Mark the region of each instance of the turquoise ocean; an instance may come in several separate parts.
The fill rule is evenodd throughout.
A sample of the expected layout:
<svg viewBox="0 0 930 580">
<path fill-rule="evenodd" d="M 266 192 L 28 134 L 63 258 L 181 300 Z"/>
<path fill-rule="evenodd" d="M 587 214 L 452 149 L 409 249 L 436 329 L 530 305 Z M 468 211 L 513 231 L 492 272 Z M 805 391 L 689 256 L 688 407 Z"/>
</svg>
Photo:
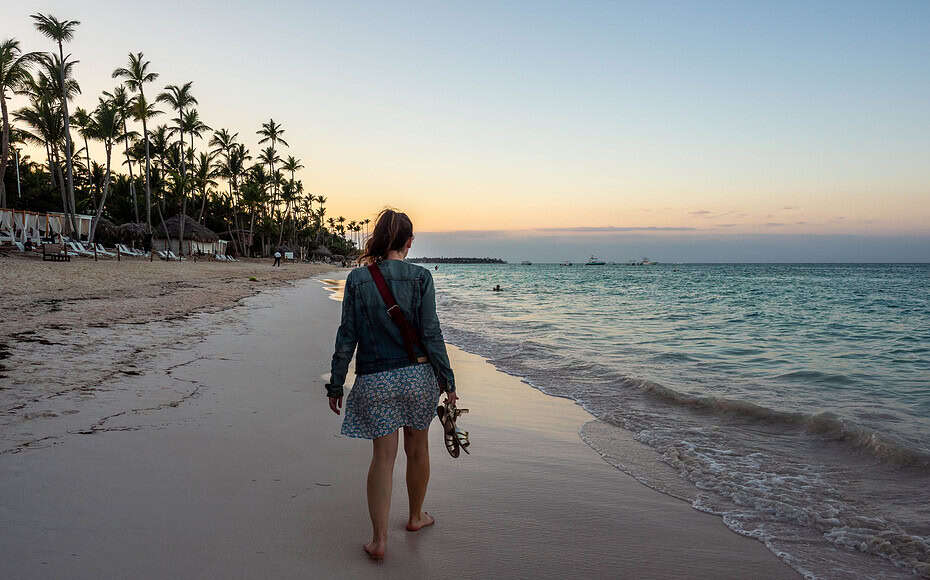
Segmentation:
<svg viewBox="0 0 930 580">
<path fill-rule="evenodd" d="M 597 426 L 628 431 L 626 438 L 588 437 L 584 426 L 580 435 L 613 465 L 660 491 L 686 499 L 697 509 L 719 515 L 733 531 L 757 538 L 802 574 L 811 578 L 930 577 L 930 265 L 659 264 L 650 266 L 606 265 L 441 265 L 433 271 L 446 341 L 489 359 L 496 367 L 549 394 L 573 399 L 601 421 Z M 629 436 L 655 450 L 656 469 L 623 461 Z M 674 470 L 676 482 L 659 474 Z"/>
</svg>

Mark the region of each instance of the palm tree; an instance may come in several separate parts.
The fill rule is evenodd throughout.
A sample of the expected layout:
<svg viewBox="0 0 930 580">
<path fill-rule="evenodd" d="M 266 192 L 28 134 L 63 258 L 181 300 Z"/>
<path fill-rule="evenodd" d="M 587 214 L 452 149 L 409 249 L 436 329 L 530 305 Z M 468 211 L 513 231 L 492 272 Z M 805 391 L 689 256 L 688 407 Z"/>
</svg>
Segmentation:
<svg viewBox="0 0 930 580">
<path fill-rule="evenodd" d="M 295 181 L 295 177 L 296 171 L 304 168 L 300 160 L 292 156 L 288 156 L 280 169 L 290 172 L 291 176 L 289 183 L 285 184 L 288 188 L 287 195 L 282 192 L 282 196 L 285 202 L 285 222 L 289 217 L 292 204 L 297 198 L 297 185 Z M 279 233 L 279 239 L 278 244 L 280 247 L 283 236 L 284 224 L 283 220 L 281 226 Z"/>
<path fill-rule="evenodd" d="M 74 20 L 60 20 L 50 14 L 46 15 L 37 12 L 31 16 L 35 27 L 40 33 L 56 42 L 59 49 L 58 61 L 59 85 L 64 127 L 67 186 L 68 199 L 71 205 L 70 215 L 72 232 L 77 232 L 76 222 L 73 215 L 75 210 L 72 154 L 73 148 L 70 132 L 70 120 L 68 108 L 69 93 L 67 89 L 66 74 L 69 64 L 63 52 L 63 44 L 72 40 L 76 28 L 81 22 Z"/>
<path fill-rule="evenodd" d="M 283 139 L 284 130 L 281 124 L 277 123 L 271 118 L 267 123 L 263 123 L 261 129 L 255 133 L 263 137 L 259 140 L 259 144 L 263 144 L 270 141 L 270 149 L 274 152 L 278 143 L 288 146 L 290 145 Z M 274 177 L 274 161 L 271 162 L 271 173 Z M 274 183 L 274 191 L 276 197 L 277 195 L 277 183 Z M 275 161 L 280 161 L 280 159 L 275 157 Z"/>
<path fill-rule="evenodd" d="M 14 118 L 30 126 L 34 132 L 27 132 L 27 140 L 44 146 L 47 156 L 51 186 L 60 190 L 62 207 L 72 231 L 77 231 L 74 215 L 76 207 L 73 195 L 69 195 L 61 168 L 60 150 L 64 137 L 64 123 L 59 95 L 63 92 L 68 97 L 81 91 L 78 85 L 70 76 L 74 62 L 69 62 L 62 66 L 58 57 L 42 53 L 36 59 L 39 65 L 34 76 L 26 75 L 26 84 L 19 91 L 29 96 L 30 105 L 20 109 L 14 113 Z M 64 88 L 60 89 L 60 76 L 66 77 Z"/>
<path fill-rule="evenodd" d="M 354 233 L 355 231 L 356 222 L 353 220 L 348 222 L 347 226 L 347 230 L 350 232 Z M 353 237 L 353 241 L 354 243 L 354 239 Z"/>
<path fill-rule="evenodd" d="M 91 192 L 90 172 L 91 168 L 91 164 L 88 141 L 89 135 L 93 133 L 93 120 L 88 112 L 82 107 L 78 106 L 75 111 L 73 117 L 74 125 L 78 128 L 79 134 L 83 137 L 85 146 L 84 149 L 86 160 L 87 183 L 88 191 Z M 93 205 L 97 205 L 94 200 Z M 93 200 L 92 192 L 91 196 Z"/>
<path fill-rule="evenodd" d="M 0 207 L 7 207 L 5 184 L 5 174 L 9 158 L 10 149 L 11 131 L 7 102 L 7 92 L 16 93 L 25 85 L 30 77 L 29 68 L 38 57 L 38 53 L 32 52 L 23 54 L 19 47 L 19 42 L 14 39 L 6 39 L 0 45 L 0 113 L 2 113 L 2 136 L 0 136 Z"/>
<path fill-rule="evenodd" d="M 105 152 L 106 164 L 105 175 L 103 179 L 103 190 L 96 211 L 95 218 L 92 222 L 88 241 L 93 242 L 97 226 L 102 215 L 109 190 L 111 169 L 112 149 L 114 141 L 118 138 L 120 131 L 120 113 L 118 107 L 110 101 L 100 99 L 98 105 L 93 114 L 91 134 L 97 139 L 103 142 Z"/>
<path fill-rule="evenodd" d="M 58 187 L 55 177 L 57 164 L 57 145 L 63 126 L 60 113 L 53 103 L 36 94 L 30 94 L 30 106 L 22 108 L 14 112 L 14 119 L 27 125 L 31 130 L 23 130 L 23 135 L 26 141 L 37 145 L 41 145 L 46 149 L 51 186 L 54 188 Z M 68 205 L 66 195 L 62 186 L 61 191 L 63 203 L 63 210 L 67 213 Z"/>
<path fill-rule="evenodd" d="M 233 134 L 228 130 L 222 127 L 222 129 L 215 130 L 208 145 L 215 148 L 214 153 L 222 153 L 223 155 L 228 157 L 230 150 L 236 143 L 238 133 Z"/>
<path fill-rule="evenodd" d="M 219 169 L 213 162 L 215 154 L 211 152 L 201 152 L 193 169 L 195 188 L 199 188 L 202 195 L 202 202 L 198 218 L 198 222 L 202 223 L 208 195 L 208 187 L 218 185 L 214 178 L 219 176 Z"/>
<path fill-rule="evenodd" d="M 190 137 L 190 145 L 189 152 L 192 156 L 194 147 L 194 138 L 201 139 L 204 133 L 213 130 L 208 126 L 202 122 L 197 109 L 188 109 L 181 117 L 181 124 L 185 133 Z"/>
<path fill-rule="evenodd" d="M 239 218 L 239 210 L 242 204 L 241 195 L 239 189 L 239 182 L 245 171 L 246 162 L 251 158 L 246 148 L 241 144 L 233 142 L 233 139 L 227 139 L 228 147 L 219 170 L 219 175 L 227 180 L 230 198 L 233 202 L 233 217 L 238 236 L 238 252 L 244 255 L 246 246 Z"/>
<path fill-rule="evenodd" d="M 129 151 L 129 141 L 131 134 L 128 130 L 127 123 L 134 100 L 128 93 L 124 84 L 121 84 L 114 89 L 112 93 L 108 92 L 103 93 L 114 105 L 119 110 L 122 127 L 122 136 L 124 143 L 124 151 L 130 179 L 129 184 L 130 193 L 132 198 L 134 217 L 135 222 L 139 223 L 139 216 L 137 198 L 135 188 L 135 182 L 132 163 Z"/>
<path fill-rule="evenodd" d="M 72 73 L 76 61 L 62 61 L 57 54 L 41 53 L 37 59 L 38 66 L 34 78 L 30 79 L 27 91 L 35 102 L 42 101 L 37 109 L 47 116 L 46 123 L 51 130 L 52 139 L 46 142 L 47 151 L 54 159 L 54 166 L 57 173 L 57 182 L 62 199 L 63 210 L 67 217 L 72 231 L 77 232 L 77 223 L 74 217 L 76 210 L 76 203 L 73 186 L 73 165 L 71 187 L 66 180 L 67 172 L 62 176 L 60 151 L 68 141 L 65 137 L 65 130 L 63 110 L 60 95 L 65 95 L 65 101 L 69 101 L 80 92 L 80 88 Z M 67 146 L 73 159 L 74 151 L 73 143 Z M 66 159 L 69 152 L 65 152 Z"/>
<path fill-rule="evenodd" d="M 166 125 L 158 125 L 150 134 L 150 141 L 153 159 L 157 159 L 158 165 L 158 175 L 162 176 L 166 174 L 165 161 L 169 151 L 171 148 L 169 132 L 169 127 Z"/>
<path fill-rule="evenodd" d="M 186 220 L 186 207 L 187 197 L 184 184 L 188 182 L 186 171 L 186 160 L 184 152 L 185 113 L 188 108 L 198 103 L 197 99 L 191 94 L 192 80 L 180 86 L 171 85 L 165 86 L 165 91 L 158 95 L 157 100 L 166 103 L 177 112 L 178 116 L 174 119 L 176 126 L 170 132 L 178 135 L 180 162 L 180 174 L 182 178 L 177 182 L 181 185 L 180 192 L 182 201 L 181 206 L 181 218 L 179 222 L 179 256 L 183 256 L 183 244 L 184 228 Z"/>
<path fill-rule="evenodd" d="M 297 171 L 305 168 L 301 163 L 301 161 L 293 156 L 288 156 L 282 165 L 282 170 L 290 172 L 291 176 L 291 181 L 294 181 L 296 172 Z"/>
<path fill-rule="evenodd" d="M 126 85 L 132 90 L 138 92 L 142 107 L 139 111 L 145 112 L 147 108 L 144 95 L 144 84 L 155 81 L 158 77 L 158 73 L 147 71 L 151 62 L 144 60 L 143 52 L 137 54 L 129 53 L 128 67 L 117 68 L 112 74 L 112 78 L 123 78 Z M 146 216 L 147 232 L 151 233 L 151 166 L 147 126 L 147 113 L 136 117 L 141 118 L 143 125 L 143 139 L 145 147 L 145 172 L 146 194 Z"/>
<path fill-rule="evenodd" d="M 258 159 L 261 163 L 269 165 L 270 171 L 269 175 L 271 179 L 274 191 L 274 198 L 276 201 L 277 192 L 276 181 L 275 177 L 274 164 L 281 161 L 280 156 L 279 158 L 273 145 L 262 150 Z"/>
</svg>

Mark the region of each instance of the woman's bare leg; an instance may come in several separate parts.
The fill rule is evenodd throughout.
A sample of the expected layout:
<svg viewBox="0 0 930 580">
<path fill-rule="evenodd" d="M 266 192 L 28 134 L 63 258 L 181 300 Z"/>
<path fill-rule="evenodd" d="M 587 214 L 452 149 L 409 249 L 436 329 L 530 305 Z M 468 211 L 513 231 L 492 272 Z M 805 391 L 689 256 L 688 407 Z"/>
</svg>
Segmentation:
<svg viewBox="0 0 930 580">
<path fill-rule="evenodd" d="M 404 448 L 407 459 L 406 480 L 409 502 L 409 517 L 407 527 L 407 531 L 416 531 L 435 522 L 429 514 L 422 511 L 424 501 L 428 485 L 430 473 L 428 442 L 428 429 L 420 430 L 404 427 Z"/>
<path fill-rule="evenodd" d="M 369 510 L 373 529 L 372 541 L 364 546 L 371 559 L 383 559 L 386 550 L 388 522 L 391 501 L 393 470 L 397 452 L 398 438 L 398 431 L 373 440 L 373 454 L 367 480 L 367 493 Z"/>
</svg>

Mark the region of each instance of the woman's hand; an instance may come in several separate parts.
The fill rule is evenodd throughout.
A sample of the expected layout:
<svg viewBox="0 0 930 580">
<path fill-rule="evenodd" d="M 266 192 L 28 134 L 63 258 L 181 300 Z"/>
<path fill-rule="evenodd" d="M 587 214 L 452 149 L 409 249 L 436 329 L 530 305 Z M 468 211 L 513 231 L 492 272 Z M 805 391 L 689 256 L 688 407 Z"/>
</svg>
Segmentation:
<svg viewBox="0 0 930 580">
<path fill-rule="evenodd" d="M 328 397 L 330 407 L 333 412 L 338 415 L 340 414 L 340 410 L 342 407 L 343 401 L 343 397 L 342 396 L 338 397 Z"/>
<path fill-rule="evenodd" d="M 458 399 L 457 395 L 454 391 L 452 392 L 447 392 L 446 395 L 446 399 L 445 403 L 447 404 L 454 405 Z"/>
</svg>

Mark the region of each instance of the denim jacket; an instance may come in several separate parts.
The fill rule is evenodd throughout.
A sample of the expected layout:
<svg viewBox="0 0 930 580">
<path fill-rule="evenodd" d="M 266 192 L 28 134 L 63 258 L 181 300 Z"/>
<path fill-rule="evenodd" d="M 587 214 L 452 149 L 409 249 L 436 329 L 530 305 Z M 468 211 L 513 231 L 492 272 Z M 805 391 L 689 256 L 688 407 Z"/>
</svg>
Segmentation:
<svg viewBox="0 0 930 580">
<path fill-rule="evenodd" d="M 341 322 L 337 334 L 332 362 L 330 383 L 326 385 L 328 397 L 339 397 L 343 395 L 343 387 L 350 362 L 357 347 L 356 374 L 363 375 L 411 365 L 400 331 L 387 313 L 385 304 L 367 268 L 360 267 L 351 271 L 346 280 Z M 420 266 L 397 260 L 384 260 L 379 267 L 405 317 L 420 333 L 421 341 L 427 352 L 415 347 L 417 356 L 428 356 L 442 388 L 451 392 L 455 390 L 454 378 L 436 311 L 434 283 L 430 271 Z"/>
</svg>

